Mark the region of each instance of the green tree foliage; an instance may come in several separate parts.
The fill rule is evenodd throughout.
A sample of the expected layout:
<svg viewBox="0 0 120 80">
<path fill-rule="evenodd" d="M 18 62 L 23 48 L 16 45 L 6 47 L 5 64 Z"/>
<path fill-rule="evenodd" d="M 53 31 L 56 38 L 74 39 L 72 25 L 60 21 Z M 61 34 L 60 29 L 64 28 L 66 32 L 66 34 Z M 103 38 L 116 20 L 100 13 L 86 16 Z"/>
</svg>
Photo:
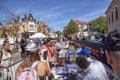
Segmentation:
<svg viewBox="0 0 120 80">
<path fill-rule="evenodd" d="M 77 26 L 74 22 L 75 21 L 71 20 L 66 27 L 65 34 L 67 35 L 71 35 L 77 33 L 79 30 Z"/>
<path fill-rule="evenodd" d="M 59 31 L 54 32 L 59 36 L 63 35 L 62 34 L 62 33 L 63 32 Z"/>
<path fill-rule="evenodd" d="M 0 34 L 0 38 L 5 38 L 5 35 L 1 33 Z"/>
<path fill-rule="evenodd" d="M 97 18 L 96 19 L 89 22 L 90 29 L 91 28 L 99 28 L 100 32 L 101 31 L 107 32 L 108 31 L 107 26 L 106 17 L 105 16 L 101 16 Z"/>
</svg>

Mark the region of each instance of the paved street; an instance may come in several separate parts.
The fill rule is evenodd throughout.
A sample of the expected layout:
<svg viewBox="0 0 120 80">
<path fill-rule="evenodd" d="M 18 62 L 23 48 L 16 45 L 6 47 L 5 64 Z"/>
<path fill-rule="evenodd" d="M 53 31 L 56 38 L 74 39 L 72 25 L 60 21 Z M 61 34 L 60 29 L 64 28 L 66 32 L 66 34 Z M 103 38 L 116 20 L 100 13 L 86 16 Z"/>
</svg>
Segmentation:
<svg viewBox="0 0 120 80">
<path fill-rule="evenodd" d="M 12 54 L 12 56 L 14 60 L 14 62 L 16 62 L 20 60 L 21 60 L 21 56 L 20 53 L 16 53 Z"/>
</svg>

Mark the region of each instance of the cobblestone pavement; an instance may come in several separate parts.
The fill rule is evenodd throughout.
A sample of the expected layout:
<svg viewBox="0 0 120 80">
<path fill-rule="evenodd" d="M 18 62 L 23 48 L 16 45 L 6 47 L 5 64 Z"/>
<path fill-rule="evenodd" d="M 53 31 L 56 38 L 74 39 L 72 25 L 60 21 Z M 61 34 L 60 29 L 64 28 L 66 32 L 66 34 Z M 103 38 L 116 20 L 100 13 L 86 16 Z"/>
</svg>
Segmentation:
<svg viewBox="0 0 120 80">
<path fill-rule="evenodd" d="M 14 60 L 14 62 L 16 62 L 20 60 L 21 60 L 21 54 L 19 53 L 16 53 L 12 54 L 12 56 Z"/>
</svg>

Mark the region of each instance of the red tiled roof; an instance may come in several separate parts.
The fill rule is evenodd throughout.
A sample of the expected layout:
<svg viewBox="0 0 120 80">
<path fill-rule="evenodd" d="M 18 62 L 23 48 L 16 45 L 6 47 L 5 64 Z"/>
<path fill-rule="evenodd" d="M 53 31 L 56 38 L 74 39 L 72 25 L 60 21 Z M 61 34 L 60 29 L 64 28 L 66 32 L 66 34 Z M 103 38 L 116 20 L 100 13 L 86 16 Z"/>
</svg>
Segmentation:
<svg viewBox="0 0 120 80">
<path fill-rule="evenodd" d="M 85 22 L 78 20 L 72 20 L 76 23 L 74 24 L 87 24 Z"/>
</svg>

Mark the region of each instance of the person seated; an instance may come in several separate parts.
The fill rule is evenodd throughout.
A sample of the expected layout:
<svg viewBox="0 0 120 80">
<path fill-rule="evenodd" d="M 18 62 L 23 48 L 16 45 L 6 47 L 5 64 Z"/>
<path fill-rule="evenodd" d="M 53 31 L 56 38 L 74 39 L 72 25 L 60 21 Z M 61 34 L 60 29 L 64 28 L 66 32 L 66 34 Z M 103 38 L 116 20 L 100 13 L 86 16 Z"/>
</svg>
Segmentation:
<svg viewBox="0 0 120 80">
<path fill-rule="evenodd" d="M 47 60 L 46 62 L 40 61 L 39 51 L 39 47 L 34 43 L 29 43 L 29 45 L 28 43 L 26 47 L 25 50 L 26 48 L 25 53 L 25 57 L 23 58 L 23 62 L 19 65 L 16 71 L 16 79 L 17 79 L 19 75 L 23 70 L 24 68 L 31 67 L 32 66 L 34 62 L 39 61 L 39 62 L 35 68 L 36 71 L 40 78 L 41 79 L 45 78 L 45 76 L 50 76 L 51 74 L 50 68 Z"/>
<path fill-rule="evenodd" d="M 107 74 L 107 73 L 103 64 L 100 62 L 96 60 L 95 60 L 91 62 L 89 62 L 84 56 L 80 56 L 76 58 L 76 63 L 79 67 L 79 68 L 84 74 L 83 80 L 109 80 Z"/>
</svg>

